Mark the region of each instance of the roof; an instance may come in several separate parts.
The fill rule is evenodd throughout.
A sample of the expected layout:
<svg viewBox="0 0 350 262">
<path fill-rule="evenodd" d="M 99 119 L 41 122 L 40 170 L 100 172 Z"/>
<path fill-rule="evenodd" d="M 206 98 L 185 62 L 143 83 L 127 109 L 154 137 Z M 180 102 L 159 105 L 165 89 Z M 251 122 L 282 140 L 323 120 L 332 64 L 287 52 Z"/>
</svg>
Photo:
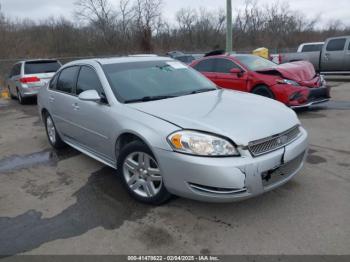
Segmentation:
<svg viewBox="0 0 350 262">
<path fill-rule="evenodd" d="M 150 56 L 132 56 L 128 57 L 114 57 L 110 58 L 92 59 L 93 60 L 94 60 L 101 64 L 110 64 L 123 63 L 142 62 L 161 61 L 167 61 L 172 60 L 172 59 L 168 57 Z"/>
<path fill-rule="evenodd" d="M 31 59 L 21 60 L 17 62 L 16 61 L 16 65 L 18 63 L 31 62 L 46 61 L 58 61 L 58 59 L 51 58 L 53 59 L 47 58 L 43 58 L 45 59 Z"/>
</svg>

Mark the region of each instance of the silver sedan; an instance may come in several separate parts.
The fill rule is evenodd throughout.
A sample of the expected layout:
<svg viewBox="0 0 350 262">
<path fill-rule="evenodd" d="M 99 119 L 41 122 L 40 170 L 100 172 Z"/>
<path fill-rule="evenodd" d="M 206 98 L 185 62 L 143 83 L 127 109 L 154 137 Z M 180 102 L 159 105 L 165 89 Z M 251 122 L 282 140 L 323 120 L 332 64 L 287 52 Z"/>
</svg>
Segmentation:
<svg viewBox="0 0 350 262">
<path fill-rule="evenodd" d="M 219 89 L 205 77 L 183 64 L 170 58 L 150 56 L 136 56 L 134 57 L 82 60 L 68 63 L 59 70 L 46 87 L 41 89 L 38 96 L 39 111 L 45 124 L 49 142 L 53 147 L 58 148 L 69 145 L 97 160 L 116 169 L 129 193 L 139 201 L 154 204 L 160 204 L 170 199 L 172 194 L 202 201 L 221 202 L 240 200 L 261 194 L 280 186 L 290 180 L 302 167 L 308 150 L 307 133 L 301 126 L 296 114 L 281 103 L 263 97 L 241 92 Z"/>
</svg>

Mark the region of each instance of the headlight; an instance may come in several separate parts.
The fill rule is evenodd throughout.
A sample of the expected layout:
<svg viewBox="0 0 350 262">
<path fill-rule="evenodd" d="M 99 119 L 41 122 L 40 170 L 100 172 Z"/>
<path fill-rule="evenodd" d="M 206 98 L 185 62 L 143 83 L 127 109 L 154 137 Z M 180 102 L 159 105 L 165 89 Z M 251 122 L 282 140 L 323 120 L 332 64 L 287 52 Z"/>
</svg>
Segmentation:
<svg viewBox="0 0 350 262">
<path fill-rule="evenodd" d="M 174 150 L 178 152 L 202 156 L 235 156 L 239 155 L 238 151 L 232 143 L 225 139 L 220 137 L 199 132 L 193 131 L 179 131 L 172 134 L 168 137 L 168 140 Z"/>
<path fill-rule="evenodd" d="M 299 83 L 295 82 L 297 81 L 286 79 L 280 79 L 282 80 L 277 80 L 277 83 L 282 84 L 286 84 L 296 86 L 300 86 Z"/>
</svg>

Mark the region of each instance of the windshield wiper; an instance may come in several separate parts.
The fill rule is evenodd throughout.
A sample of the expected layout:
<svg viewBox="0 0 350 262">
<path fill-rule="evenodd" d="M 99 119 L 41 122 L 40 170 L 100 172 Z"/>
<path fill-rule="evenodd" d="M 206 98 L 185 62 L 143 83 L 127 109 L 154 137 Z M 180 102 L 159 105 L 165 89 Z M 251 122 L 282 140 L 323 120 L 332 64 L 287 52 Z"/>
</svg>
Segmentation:
<svg viewBox="0 0 350 262">
<path fill-rule="evenodd" d="M 214 91 L 218 89 L 212 88 L 206 88 L 204 89 L 200 89 L 189 92 L 188 95 L 193 94 L 197 94 L 207 92 Z"/>
<path fill-rule="evenodd" d="M 164 95 L 160 96 L 146 96 L 141 98 L 128 100 L 123 103 L 127 103 L 125 104 L 131 103 L 144 102 L 160 100 L 171 98 L 177 97 L 178 96 L 170 95 Z"/>
</svg>

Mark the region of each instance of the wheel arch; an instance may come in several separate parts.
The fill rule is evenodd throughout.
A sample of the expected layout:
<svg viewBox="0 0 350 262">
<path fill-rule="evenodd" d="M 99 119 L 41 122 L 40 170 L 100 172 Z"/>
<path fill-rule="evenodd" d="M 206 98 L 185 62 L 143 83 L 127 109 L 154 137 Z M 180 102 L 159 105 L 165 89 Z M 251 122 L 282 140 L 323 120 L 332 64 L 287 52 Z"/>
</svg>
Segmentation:
<svg viewBox="0 0 350 262">
<path fill-rule="evenodd" d="M 272 94 L 274 99 L 276 99 L 276 95 L 274 91 L 270 86 L 265 83 L 261 82 L 262 83 L 257 83 L 251 88 L 250 93 L 253 93 L 255 89 L 259 88 L 260 87 L 264 87 L 268 89 L 271 93 Z"/>
<path fill-rule="evenodd" d="M 117 162 L 120 154 L 120 153 L 125 146 L 130 143 L 135 141 L 139 141 L 146 145 L 151 151 L 153 154 L 155 158 L 156 156 L 153 150 L 152 151 L 152 147 L 146 139 L 140 134 L 130 131 L 125 131 L 118 136 L 115 143 L 115 158 Z"/>
</svg>

